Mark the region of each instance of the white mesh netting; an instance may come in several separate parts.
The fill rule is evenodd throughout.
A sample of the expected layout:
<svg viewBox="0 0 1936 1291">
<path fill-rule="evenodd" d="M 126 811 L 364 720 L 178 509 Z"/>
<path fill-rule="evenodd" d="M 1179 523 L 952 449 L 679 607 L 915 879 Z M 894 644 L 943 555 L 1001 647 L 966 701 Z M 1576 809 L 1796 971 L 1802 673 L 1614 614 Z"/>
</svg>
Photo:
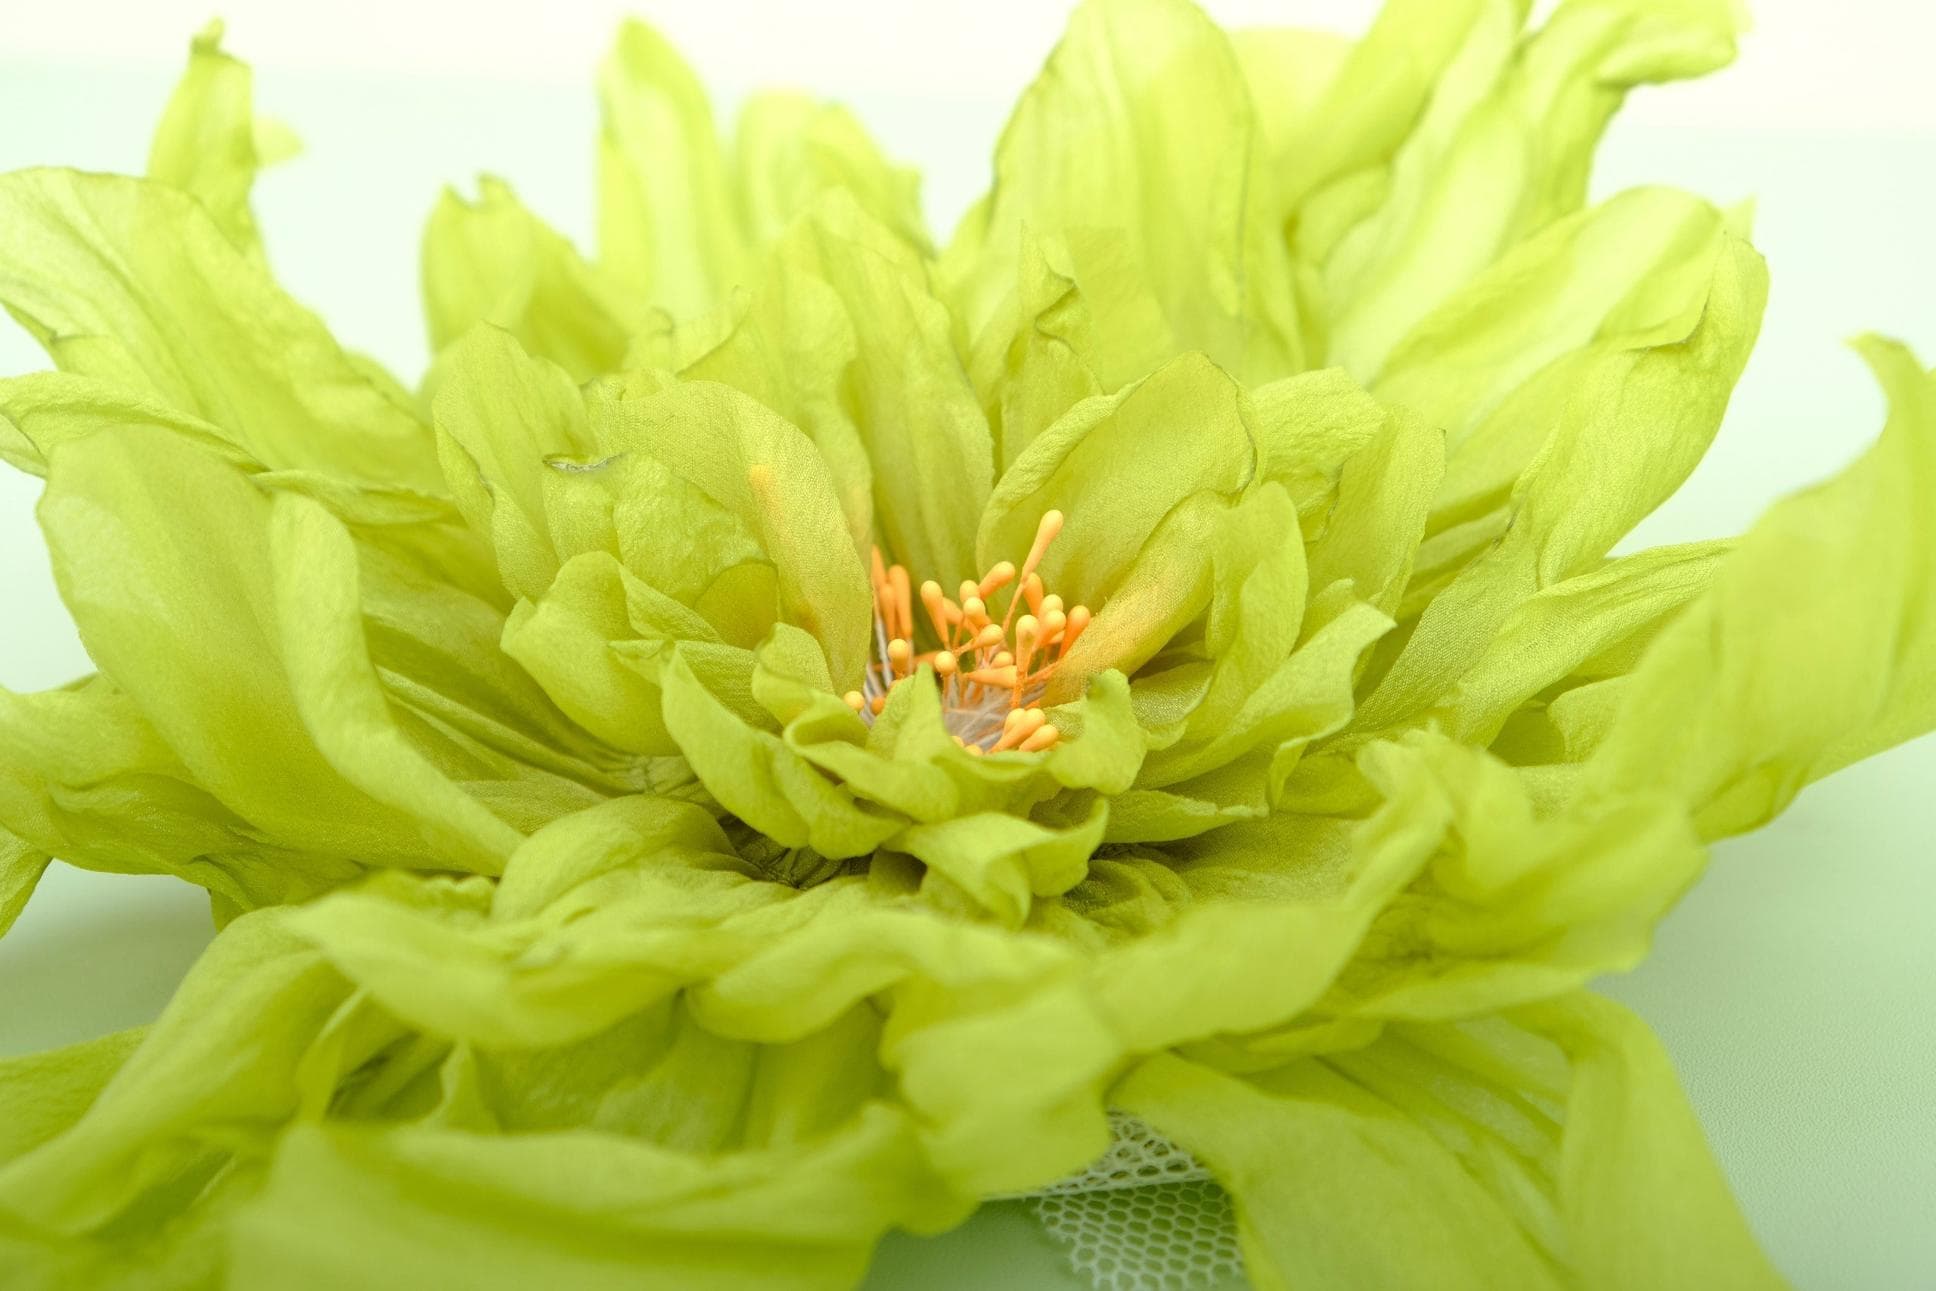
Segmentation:
<svg viewBox="0 0 1936 1291">
<path fill-rule="evenodd" d="M 1069 1247 L 1072 1264 L 1101 1291 L 1201 1291 L 1242 1277 L 1243 1268 L 1232 1207 L 1228 1195 L 1186 1151 L 1129 1115 L 1111 1111 L 1112 1145 L 1085 1170 L 1028 1196 L 1046 1230 Z"/>
</svg>

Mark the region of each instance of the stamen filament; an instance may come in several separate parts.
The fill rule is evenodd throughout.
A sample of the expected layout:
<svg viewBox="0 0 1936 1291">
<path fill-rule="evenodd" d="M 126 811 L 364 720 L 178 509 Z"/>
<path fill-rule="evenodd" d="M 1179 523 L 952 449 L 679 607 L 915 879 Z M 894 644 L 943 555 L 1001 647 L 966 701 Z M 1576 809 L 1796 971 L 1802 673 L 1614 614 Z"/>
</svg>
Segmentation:
<svg viewBox="0 0 1936 1291">
<path fill-rule="evenodd" d="M 1038 752 L 1054 747 L 1062 735 L 1037 705 L 1058 666 L 1090 621 L 1090 611 L 1047 592 L 1037 569 L 1065 522 L 1060 511 L 1045 512 L 1023 565 L 1001 560 L 978 579 L 962 579 L 956 600 L 947 597 L 938 581 L 927 580 L 914 587 L 904 566 L 888 564 L 877 547 L 871 554 L 869 574 L 874 597 L 876 658 L 869 666 L 862 689 L 843 696 L 844 701 L 869 723 L 883 711 L 892 689 L 912 679 L 923 664 L 931 668 L 942 695 L 944 720 L 955 739 L 971 756 L 999 752 Z M 914 603 L 919 599 L 933 645 L 917 647 Z M 1008 588 L 1001 619 L 995 622 L 989 601 Z"/>
</svg>

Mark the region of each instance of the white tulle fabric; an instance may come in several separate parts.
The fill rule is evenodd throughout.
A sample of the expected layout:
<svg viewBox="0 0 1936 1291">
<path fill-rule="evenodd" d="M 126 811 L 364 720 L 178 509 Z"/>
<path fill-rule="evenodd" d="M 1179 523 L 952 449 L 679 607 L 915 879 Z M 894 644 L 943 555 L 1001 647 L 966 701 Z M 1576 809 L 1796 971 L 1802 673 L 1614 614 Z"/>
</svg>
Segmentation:
<svg viewBox="0 0 1936 1291">
<path fill-rule="evenodd" d="M 1242 1284 L 1243 1266 L 1229 1195 L 1189 1153 L 1132 1116 L 1111 1111 L 1112 1142 L 1107 1151 L 1086 1169 L 1026 1197 L 1048 1232 L 1068 1247 L 1072 1265 L 1100 1291 L 1206 1291 L 1210 1288 Z"/>
</svg>

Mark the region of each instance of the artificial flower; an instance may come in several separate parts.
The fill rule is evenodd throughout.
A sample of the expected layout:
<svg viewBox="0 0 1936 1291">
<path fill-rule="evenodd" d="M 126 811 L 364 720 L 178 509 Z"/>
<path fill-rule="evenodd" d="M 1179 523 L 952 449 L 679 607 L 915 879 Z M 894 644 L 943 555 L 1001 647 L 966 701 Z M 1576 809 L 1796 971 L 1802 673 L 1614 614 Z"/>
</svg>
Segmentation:
<svg viewBox="0 0 1936 1291">
<path fill-rule="evenodd" d="M 695 77 L 651 31 L 629 24 L 602 74 L 599 253 L 587 260 L 495 182 L 437 207 L 424 241 L 433 365 L 416 392 L 340 345 L 272 280 L 247 193 L 287 141 L 253 117 L 246 69 L 202 37 L 140 180 L 45 169 L 0 178 L 0 300 L 45 343 L 58 371 L 0 382 L 0 455 L 46 477 L 41 526 L 97 675 L 43 695 L 0 694 L 0 918 L 18 914 L 48 858 L 201 883 L 224 929 L 154 1026 L 1 1065 L 0 1266 L 15 1286 L 849 1286 L 887 1230 L 940 1231 L 992 1196 L 1047 1187 L 1107 1148 L 1113 1108 L 1183 1145 L 1228 1188 L 1257 1286 L 1774 1287 L 1655 1041 L 1585 983 L 1633 962 L 1715 838 L 1765 822 L 1811 779 L 1936 724 L 1924 487 L 1936 469 L 1936 385 L 1901 347 L 1864 343 L 1894 409 L 1878 444 L 1842 477 L 1781 505 L 1742 540 L 1609 554 L 1700 459 L 1754 340 L 1766 279 L 1740 214 L 1661 188 L 1584 201 L 1592 146 L 1629 86 L 1710 70 L 1731 54 L 1730 5 L 1568 0 L 1537 30 L 1510 0 L 1394 4 L 1362 41 L 1219 30 L 1182 0 L 1099 0 L 1084 7 L 1001 138 L 991 193 L 939 250 L 922 227 L 912 182 L 839 110 L 792 97 L 754 98 L 724 149 Z"/>
</svg>

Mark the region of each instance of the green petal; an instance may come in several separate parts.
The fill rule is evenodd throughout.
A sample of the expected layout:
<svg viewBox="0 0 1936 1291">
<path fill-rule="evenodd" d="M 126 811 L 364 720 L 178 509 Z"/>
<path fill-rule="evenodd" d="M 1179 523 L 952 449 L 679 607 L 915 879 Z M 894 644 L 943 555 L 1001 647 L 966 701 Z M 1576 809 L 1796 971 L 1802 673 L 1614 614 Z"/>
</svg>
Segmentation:
<svg viewBox="0 0 1936 1291">
<path fill-rule="evenodd" d="M 568 241 L 522 205 L 504 182 L 488 175 L 480 180 L 478 200 L 471 202 L 448 190 L 441 197 L 425 229 L 422 252 L 422 282 L 431 351 L 437 355 L 481 321 L 508 330 L 531 354 L 556 362 L 579 381 L 619 367 L 632 333 L 645 323 L 645 310 L 630 301 L 618 283 L 585 263 Z"/>
<path fill-rule="evenodd" d="M 1566 383 L 1550 388 L 1539 382 L 1500 414 L 1551 420 L 1541 447 L 1512 488 L 1506 532 L 1429 604 L 1398 658 L 1362 709 L 1360 721 L 1369 730 L 1399 720 L 1444 692 L 1475 660 L 1515 607 L 1541 588 L 1586 570 L 1682 482 L 1710 443 L 1757 331 L 1766 291 L 1766 266 L 1745 242 L 1723 234 L 1703 308 L 1685 336 L 1661 329 L 1624 336 L 1565 369 Z"/>
<path fill-rule="evenodd" d="M 1898 345 L 1872 338 L 1859 345 L 1889 394 L 1891 413 L 1878 444 L 1833 482 L 1777 504 L 1726 560 L 1709 589 L 1654 641 L 1627 682 L 1614 723 L 1589 773 L 1592 786 L 1615 791 L 1659 790 L 1686 801 L 1707 838 L 1752 828 L 1776 814 L 1804 785 L 1858 759 L 1929 729 L 1936 723 L 1936 641 L 1927 607 L 1936 591 L 1923 501 L 1936 471 L 1936 385 L 1912 355 Z"/>
<path fill-rule="evenodd" d="M 599 74 L 601 117 L 598 226 L 600 262 L 630 289 L 680 319 L 699 314 L 743 278 L 748 255 L 739 232 L 734 201 L 706 93 L 694 74 L 665 40 L 640 21 L 628 19 Z"/>
<path fill-rule="evenodd" d="M 192 42 L 189 65 L 169 102 L 154 136 L 148 162 L 148 176 L 187 192 L 199 200 L 237 249 L 260 263 L 264 256 L 249 199 L 257 171 L 295 152 L 296 141 L 275 123 L 259 120 L 254 113 L 250 67 L 221 51 L 223 23 L 212 21 Z"/>
<path fill-rule="evenodd" d="M 720 381 L 744 391 L 797 424 L 819 447 L 857 540 L 865 541 L 871 528 L 896 560 L 949 586 L 982 571 L 973 566 L 973 528 L 988 494 L 992 469 L 990 432 L 954 348 L 948 311 L 929 292 L 926 268 L 916 252 L 842 193 L 828 193 L 779 242 L 750 295 L 727 309 L 723 337 L 680 367 L 686 379 Z"/>
<path fill-rule="evenodd" d="M 1573 1064 L 1559 1189 L 1580 1286 L 1586 1291 L 1614 1291 L 1622 1287 L 1779 1289 L 1787 1285 L 1760 1250 L 1733 1197 L 1725 1176 L 1707 1149 L 1698 1120 L 1679 1087 L 1668 1054 L 1639 1018 L 1612 1002 L 1586 993 L 1524 1011 L 1529 1023 L 1553 1036 Z"/>
<path fill-rule="evenodd" d="M 1322 589 L 1347 580 L 1357 597 L 1388 616 L 1397 612 L 1444 468 L 1445 444 L 1443 432 L 1410 414 L 1396 413 L 1378 434 L 1343 463 L 1325 531 L 1310 547 L 1310 586 Z"/>
<path fill-rule="evenodd" d="M 0 1061 L 0 1097 L 12 1113 L 0 1127 L 0 1165 L 8 1163 L 66 1130 L 81 1118 L 141 1041 L 148 1028 L 143 1027 L 113 1033 L 61 1049 Z"/>
<path fill-rule="evenodd" d="M 1402 806 L 1422 824 L 1442 819 L 1427 866 L 1428 881 L 1409 888 L 1380 913 L 1363 949 L 1343 976 L 1334 1009 L 1366 1016 L 1436 1019 L 1470 1016 L 1575 989 L 1600 973 L 1630 969 L 1649 947 L 1654 923 L 1698 875 L 1706 857 L 1680 806 L 1664 794 L 1585 795 L 1555 804 L 1544 801 L 1526 779 L 1491 756 L 1435 735 L 1418 734 L 1397 745 L 1380 742 L 1363 751 L 1359 763 L 1394 812 Z"/>
<path fill-rule="evenodd" d="M 1552 686 L 1573 687 L 1625 675 L 1652 636 L 1707 587 L 1733 544 L 1712 542 L 1658 548 L 1613 560 L 1599 569 L 1549 585 L 1518 605 L 1484 652 L 1435 711 L 1447 733 L 1462 742 L 1488 746 L 1510 719 L 1526 719 L 1517 737 L 1523 740 L 1537 728 L 1537 713 L 1522 713 L 1522 706 Z M 1588 750 L 1573 748 L 1562 758 L 1526 758 L 1531 761 L 1579 760 Z"/>
<path fill-rule="evenodd" d="M 1001 813 L 982 813 L 909 828 L 893 838 L 892 847 L 915 856 L 962 887 L 971 897 L 1012 927 L 1024 922 L 1033 896 L 1055 896 L 1079 884 L 1087 872 L 1087 861 L 1101 841 L 1108 818 L 1107 801 L 1098 799 L 1081 822 L 1066 828 L 1056 828 Z"/>
<path fill-rule="evenodd" d="M 36 169 L 0 176 L 0 297 L 64 370 L 108 382 L 214 425 L 265 467 L 321 471 L 372 485 L 436 492 L 439 477 L 427 429 L 338 349 L 318 319 L 291 301 L 227 236 L 195 199 L 165 186 L 131 179 Z"/>
<path fill-rule="evenodd" d="M 362 620 L 357 551 L 349 532 L 317 503 L 285 496 L 271 506 L 267 533 L 281 654 L 296 707 L 319 752 L 343 778 L 378 802 L 394 808 L 420 826 L 436 854 L 465 858 L 474 866 L 495 870 L 521 836 L 454 783 L 404 736 L 370 659 Z"/>
<path fill-rule="evenodd" d="M 208 1122 L 237 1127 L 245 1140 L 297 1110 L 297 1065 L 322 1024 L 341 1002 L 348 989 L 322 961 L 289 936 L 273 912 L 259 912 L 231 923 L 209 954 L 193 968 L 167 1009 L 82 1114 L 60 1133 L 0 1168 L 0 1213 L 59 1234 L 91 1231 L 160 1202 L 156 1194 L 190 1172 L 210 1169 L 225 1153 L 199 1131 Z M 71 1074 L 91 1082 L 90 1068 L 111 1053 L 96 1053 Z"/>
<path fill-rule="evenodd" d="M 1201 639 L 1194 652 L 1205 657 L 1198 668 L 1186 663 L 1158 675 L 1163 678 L 1188 669 L 1202 675 L 1186 721 L 1172 737 L 1187 746 L 1223 729 L 1259 686 L 1296 648 L 1304 615 L 1307 589 L 1305 553 L 1296 513 L 1287 492 L 1272 481 L 1217 516 L 1198 553 L 1209 566 L 1209 588 Z M 1143 778 L 1146 785 L 1168 783 L 1161 770 L 1179 760 L 1177 743 L 1152 755 Z"/>
<path fill-rule="evenodd" d="M 1248 1272 L 1259 1287 L 1329 1286 L 1617 1288 L 1780 1288 L 1784 1284 L 1754 1244 L 1658 1045 L 1637 1020 L 1606 1001 L 1578 993 L 1507 1020 L 1393 1028 L 1371 1046 L 1303 1061 L 1242 1080 L 1167 1055 L 1145 1062 L 1111 1093 L 1116 1102 L 1178 1140 L 1214 1170 L 1236 1200 Z M 1389 1241 L 1389 1218 L 1406 1215 L 1406 1240 Z"/>
<path fill-rule="evenodd" d="M 1254 749 L 1268 748 L 1268 795 L 1273 801 L 1296 759 L 1307 745 L 1341 728 L 1353 715 L 1353 679 L 1368 647 L 1391 629 L 1391 620 L 1371 606 L 1351 601 L 1263 678 L 1224 722 L 1205 722 L 1202 742 L 1182 744 L 1152 756 L 1140 783 L 1149 788 L 1173 785 L 1188 793 L 1191 779 L 1213 770 Z"/>
<path fill-rule="evenodd" d="M 746 393 L 799 427 L 814 442 L 830 476 L 855 550 L 865 549 L 874 539 L 873 473 L 866 446 L 843 397 L 845 373 L 859 358 L 854 324 L 845 303 L 820 271 L 814 221 L 802 221 L 776 248 L 755 285 L 697 322 L 664 334 L 648 331 L 634 338 L 627 365 L 669 369 L 689 380 L 715 381 Z"/>
<path fill-rule="evenodd" d="M 566 714 L 606 744 L 640 753 L 669 754 L 677 750 L 663 723 L 655 659 L 658 649 L 680 640 L 716 641 L 716 635 L 701 617 L 642 583 L 605 552 L 589 552 L 573 558 L 538 600 L 521 602 L 505 623 L 503 650 L 519 662 Z M 752 657 L 742 652 L 748 673 Z"/>
<path fill-rule="evenodd" d="M 490 538 L 505 587 L 518 596 L 540 595 L 557 574 L 562 557 L 551 537 L 544 487 L 548 458 L 585 458 L 595 453 L 583 400 L 568 374 L 542 357 L 531 357 L 512 334 L 488 325 L 473 330 L 441 359 L 439 386 L 433 408 L 444 472 L 460 509 L 474 530 Z"/>
<path fill-rule="evenodd" d="M 1311 198 L 1299 214 L 1298 252 L 1314 262 L 1329 333 L 1328 358 L 1367 379 L 1381 369 L 1393 346 L 1424 316 L 1521 239 L 1582 205 L 1593 149 L 1630 86 L 1703 73 L 1731 59 L 1739 12 L 1731 0 L 1681 0 L 1666 7 L 1643 0 L 1563 3 L 1537 32 L 1520 37 L 1526 5 L 1512 0 L 1431 8 L 1443 11 L 1420 20 L 1423 5 L 1390 8 L 1361 49 L 1363 64 L 1347 67 L 1330 92 L 1340 98 L 1363 88 L 1361 77 L 1392 73 L 1394 46 L 1419 45 L 1429 59 L 1446 58 L 1438 77 L 1416 82 L 1397 72 L 1397 96 L 1431 90 L 1418 116 L 1386 118 L 1414 123 L 1388 163 L 1374 146 L 1348 164 L 1363 165 Z M 1359 142 L 1348 116 L 1338 134 L 1348 143 Z M 1357 110 L 1381 103 L 1382 93 Z"/>
<path fill-rule="evenodd" d="M 1254 184 L 1254 113 L 1229 39 L 1196 8 L 1177 0 L 1129 0 L 1080 7 L 1045 69 L 1019 102 L 998 144 L 994 187 L 948 251 L 948 273 L 960 282 L 970 329 L 979 332 L 1012 285 L 1024 225 L 1041 237 L 1097 224 L 1121 229 L 1126 254 L 1162 304 L 1179 348 L 1203 351 L 1233 370 L 1278 375 L 1299 367 L 1287 255 Z"/>
<path fill-rule="evenodd" d="M 1092 676 L 1079 702 L 1055 706 L 1050 717 L 1066 737 L 1049 751 L 1042 765 L 1052 779 L 1068 789 L 1092 789 L 1108 796 L 1124 792 L 1135 780 L 1146 751 L 1146 738 L 1134 714 L 1129 683 L 1121 672 L 1111 670 Z"/>
<path fill-rule="evenodd" d="M 1045 584 L 1071 603 L 1106 609 L 1109 595 L 1152 533 L 1177 504 L 1203 490 L 1234 496 L 1250 482 L 1257 462 L 1243 392 L 1226 374 L 1199 355 L 1185 355 L 1115 397 L 1086 400 L 1042 433 L 1000 479 L 981 519 L 976 547 L 983 569 L 1004 558 L 1019 563 L 1028 552 L 1042 514 L 1053 508 L 1063 511 L 1068 522 L 1040 567 Z"/>
<path fill-rule="evenodd" d="M 661 676 L 665 725 L 699 778 L 722 804 L 768 837 L 787 847 L 810 847 L 822 856 L 837 858 L 867 854 L 902 826 L 902 818 L 869 810 L 770 732 L 749 726 L 703 686 L 681 650 L 674 653 Z"/>
<path fill-rule="evenodd" d="M 825 1139 L 726 1154 L 682 1152 L 624 1136 L 581 1131 L 513 1136 L 478 1135 L 429 1127 L 328 1125 L 300 1129 L 285 1137 L 260 1195 L 237 1221 L 233 1274 L 239 1281 L 321 1290 L 348 1284 L 400 1290 L 420 1284 L 425 1261 L 469 1288 L 512 1290 L 539 1283 L 616 1289 L 655 1284 L 713 1291 L 757 1285 L 808 1291 L 849 1287 L 863 1274 L 873 1243 L 893 1223 L 932 1229 L 962 1213 L 921 1167 L 911 1126 L 902 1114 L 874 1106 Z M 364 1240 L 345 1244 L 333 1234 L 362 1233 Z"/>
<path fill-rule="evenodd" d="M 1049 239 L 1024 226 L 1012 286 L 973 339 L 968 368 L 986 412 L 1000 468 L 1006 470 L 1037 435 L 1076 404 L 1091 395 L 1112 394 L 1159 366 L 1177 349 L 1161 307 L 1141 275 L 1125 237 L 1115 230 L 1075 228 Z"/>
<path fill-rule="evenodd" d="M 769 91 L 748 97 L 736 122 L 734 159 L 739 198 L 750 243 L 757 248 L 776 242 L 801 212 L 808 210 L 823 192 L 843 189 L 870 215 L 912 248 L 928 252 L 928 237 L 920 206 L 918 173 L 889 162 L 852 113 L 837 105 L 820 103 L 804 95 Z"/>
<path fill-rule="evenodd" d="M 1276 1097 L 1238 1080 L 1172 1057 L 1159 1057 L 1139 1066 L 1112 1094 L 1119 1104 L 1179 1142 L 1214 1170 L 1236 1202 L 1247 1273 L 1257 1287 L 1271 1291 L 1307 1286 L 1375 1286 L 1394 1290 L 1483 1291 L 1503 1284 L 1534 1291 L 1560 1291 L 1564 1283 L 1498 1197 L 1464 1169 L 1453 1153 L 1402 1112 L 1315 1065 L 1305 1078 Z M 1403 1241 L 1392 1240 L 1391 1219 L 1405 1216 Z"/>
<path fill-rule="evenodd" d="M 209 889 L 219 910 L 230 912 L 305 898 L 352 879 L 362 872 L 361 865 L 345 857 L 293 852 L 259 841 L 246 821 L 204 790 L 126 695 L 101 677 L 60 689 L 24 696 L 0 689 L 0 746 L 7 750 L 0 768 L 0 818 L 7 822 L 8 847 L 30 847 L 13 853 L 8 870 L 18 902 L 24 902 L 38 871 L 35 854 L 55 854 L 74 866 L 106 872 L 171 874 Z"/>
<path fill-rule="evenodd" d="M 239 465 L 254 465 L 217 427 L 177 411 L 153 397 L 111 383 L 70 373 L 49 371 L 0 380 L 0 457 L 23 471 L 45 477 L 48 458 L 59 445 L 103 429 L 132 424 L 155 427 L 156 432 L 181 436 Z"/>
<path fill-rule="evenodd" d="M 1267 29 L 1238 34 L 1237 43 L 1246 77 L 1258 106 L 1269 169 L 1287 207 L 1299 206 L 1325 186 L 1386 165 L 1421 122 L 1423 109 L 1463 45 L 1479 37 L 1481 20 L 1516 25 L 1526 6 L 1506 0 L 1386 0 L 1365 36 L 1340 48 L 1306 32 Z"/>
<path fill-rule="evenodd" d="M 836 686 L 853 687 L 862 671 L 872 624 L 872 606 L 865 573 L 852 542 L 827 466 L 802 432 L 742 394 L 709 382 L 680 382 L 648 394 L 608 403 L 607 441 L 616 450 L 645 452 L 734 518 L 750 533 L 777 573 L 780 619 L 808 632 L 821 643 Z"/>
<path fill-rule="evenodd" d="M 1371 397 L 1358 383 L 1340 369 L 1324 369 L 1271 382 L 1251 390 L 1252 423 L 1256 437 L 1260 476 L 1283 484 L 1296 504 L 1306 539 L 1313 540 L 1324 530 L 1346 463 L 1389 427 L 1395 412 Z"/>
<path fill-rule="evenodd" d="M 857 796 L 916 821 L 944 821 L 979 799 L 974 785 L 964 785 L 959 761 L 966 758 L 953 743 L 941 710 L 940 693 L 930 669 L 922 667 L 912 684 L 895 688 L 884 710 L 866 730 L 864 743 L 855 741 L 859 732 L 842 705 L 825 693 L 790 716 L 773 715 L 787 724 L 784 734 L 788 746 L 814 765 L 834 776 Z"/>
<path fill-rule="evenodd" d="M 928 243 L 914 175 L 887 162 L 850 113 L 789 94 L 754 94 L 743 107 L 732 158 L 724 155 L 704 87 L 667 41 L 641 22 L 627 21 L 599 76 L 601 115 L 599 209 L 600 262 L 635 294 L 668 312 L 675 323 L 693 319 L 751 280 L 764 249 L 825 194 L 839 189 L 907 245 L 925 253 Z"/>
<path fill-rule="evenodd" d="M 858 357 L 840 376 L 840 392 L 873 468 L 875 520 L 886 546 L 899 561 L 948 586 L 975 575 L 974 527 L 988 498 L 993 467 L 990 433 L 954 349 L 947 310 L 929 294 L 923 262 L 845 199 L 824 201 L 810 223 L 819 271 L 843 302 L 854 331 Z"/>
<path fill-rule="evenodd" d="M 545 965 L 543 954 L 531 952 L 532 933 L 523 927 L 483 927 L 480 909 L 489 892 L 407 891 L 393 885 L 340 892 L 293 912 L 292 927 L 395 1018 L 434 1034 L 480 1040 L 497 1047 L 524 1048 L 559 1044 L 592 1035 L 677 988 L 678 979 L 635 965 L 628 983 L 569 964 Z"/>
<path fill-rule="evenodd" d="M 23 911 L 51 857 L 6 829 L 0 829 L 0 936 L 4 936 Z"/>
<path fill-rule="evenodd" d="M 512 920 L 536 915 L 577 886 L 644 857 L 659 858 L 667 847 L 684 848 L 683 854 L 714 853 L 729 857 L 732 848 L 712 816 L 697 805 L 664 798 L 633 795 L 615 799 L 564 818 L 531 836 L 512 856 L 492 898 L 493 920 Z"/>
<path fill-rule="evenodd" d="M 483 326 L 449 351 L 435 407 L 446 470 L 460 507 L 473 529 L 490 538 L 505 585 L 525 600 L 514 626 L 525 627 L 534 607 L 607 624 L 617 640 L 679 638 L 753 645 L 767 634 L 777 612 L 777 573 L 746 523 L 663 463 L 638 451 L 627 410 L 603 391 L 589 407 L 564 372 L 542 359 L 528 357 L 511 335 Z M 584 600 L 594 570 L 613 593 L 605 613 Z M 630 607 L 638 632 L 620 630 L 621 607 Z M 561 587 L 557 580 L 575 563 L 579 573 Z M 528 660 L 533 644 L 527 640 L 519 654 Z"/>
<path fill-rule="evenodd" d="M 1567 400 L 1612 350 L 1674 343 L 1693 333 L 1715 291 L 1715 275 L 1737 272 L 1729 263 L 1741 254 L 1730 217 L 1701 201 L 1667 189 L 1637 189 L 1553 225 L 1509 254 L 1427 317 L 1401 344 L 1375 387 L 1381 398 L 1411 406 L 1447 431 L 1448 467 L 1408 606 L 1423 605 L 1479 550 L 1505 530 L 1513 486 L 1544 446 Z"/>
<path fill-rule="evenodd" d="M 40 513 L 60 586 L 93 658 L 127 693 L 197 780 L 234 812 L 282 841 L 370 861 L 419 864 L 426 850 L 464 868 L 495 869 L 517 837 L 403 745 L 365 651 L 357 608 L 355 556 L 346 534 L 316 505 L 288 495 L 272 502 L 239 474 L 186 445 L 130 430 L 101 432 L 56 453 Z M 377 775 L 364 753 L 382 753 L 389 770 Z M 198 499 L 192 510 L 177 505 L 182 496 Z"/>
</svg>

